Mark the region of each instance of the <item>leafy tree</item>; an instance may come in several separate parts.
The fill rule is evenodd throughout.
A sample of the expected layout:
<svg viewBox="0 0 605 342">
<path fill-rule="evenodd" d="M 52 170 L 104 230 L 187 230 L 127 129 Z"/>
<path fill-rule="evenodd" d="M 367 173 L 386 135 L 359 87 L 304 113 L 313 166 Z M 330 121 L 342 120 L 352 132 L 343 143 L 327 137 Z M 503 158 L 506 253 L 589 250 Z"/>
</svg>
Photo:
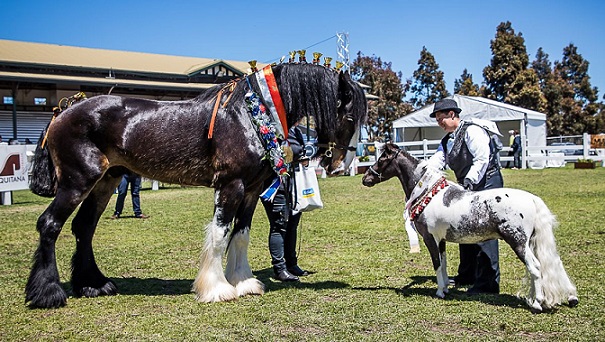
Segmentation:
<svg viewBox="0 0 605 342">
<path fill-rule="evenodd" d="M 433 103 L 450 95 L 446 88 L 443 72 L 439 70 L 439 66 L 436 62 L 434 56 L 423 46 L 418 63 L 419 67 L 413 74 L 413 78 L 411 82 L 410 90 L 413 96 L 411 100 L 412 105 L 418 108 L 422 107 L 427 104 Z"/>
<path fill-rule="evenodd" d="M 577 46 L 570 44 L 563 49 L 563 59 L 559 62 L 555 62 L 553 73 L 553 77 L 560 93 L 560 100 L 558 104 L 554 109 L 559 112 L 555 114 L 561 116 L 559 119 L 563 127 L 557 127 L 561 133 L 566 135 L 581 134 L 585 132 L 592 133 L 597 133 L 603 129 L 602 122 L 602 104 L 597 102 L 598 98 L 598 89 L 591 86 L 590 79 L 588 72 L 589 62 L 584 59 L 577 51 Z"/>
<path fill-rule="evenodd" d="M 571 109 L 574 105 L 568 101 L 562 100 L 567 97 L 573 96 L 573 88 L 563 81 L 559 75 L 553 73 L 552 64 L 549 59 L 549 55 L 540 47 L 536 54 L 536 59 L 531 63 L 531 67 L 537 75 L 541 91 L 546 101 L 543 111 L 547 116 L 547 135 L 566 135 L 568 131 L 567 123 L 564 121 L 563 112 L 564 107 Z"/>
<path fill-rule="evenodd" d="M 467 69 L 465 68 L 460 78 L 455 80 L 454 87 L 454 92 L 455 94 L 471 96 L 480 96 L 480 89 L 478 85 L 473 82 L 472 75 L 468 73 Z"/>
<path fill-rule="evenodd" d="M 384 62 L 378 57 L 374 56 L 370 57 L 358 52 L 357 57 L 353 62 L 351 66 L 351 73 L 353 78 L 362 83 L 370 86 L 372 94 L 378 96 L 378 100 L 369 101 L 367 129 L 368 137 L 368 141 L 385 140 L 390 138 L 391 127 L 392 121 L 414 110 L 411 106 L 403 101 L 405 94 L 405 88 L 402 82 L 402 76 L 401 72 L 395 73 L 391 67 L 391 63 Z"/>
<path fill-rule="evenodd" d="M 546 100 L 541 90 L 538 77 L 536 73 L 533 69 L 527 69 L 520 72 L 510 86 L 506 97 L 504 101 L 521 107 L 538 111 L 544 111 L 546 104 Z"/>
<path fill-rule="evenodd" d="M 516 35 L 511 23 L 508 21 L 499 24 L 496 31 L 495 39 L 490 41 L 492 56 L 491 63 L 483 69 L 483 74 L 486 84 L 484 96 L 499 101 L 506 102 L 508 94 L 514 82 L 516 87 L 520 86 L 520 80 L 515 82 L 520 73 L 528 68 L 529 57 L 526 51 L 525 43 L 521 33 Z M 522 77 L 527 78 L 529 74 Z"/>
</svg>

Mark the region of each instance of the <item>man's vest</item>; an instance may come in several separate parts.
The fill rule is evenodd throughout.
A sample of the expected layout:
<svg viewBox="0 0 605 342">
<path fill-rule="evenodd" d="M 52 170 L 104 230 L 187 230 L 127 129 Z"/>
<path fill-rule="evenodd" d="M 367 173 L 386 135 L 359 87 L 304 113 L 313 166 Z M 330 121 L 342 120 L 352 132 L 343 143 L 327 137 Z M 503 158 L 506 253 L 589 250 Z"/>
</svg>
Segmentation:
<svg viewBox="0 0 605 342">
<path fill-rule="evenodd" d="M 448 151 L 447 146 L 448 141 L 453 133 L 449 133 L 442 139 L 441 144 L 443 148 L 446 163 L 455 173 L 458 183 L 462 184 L 465 177 L 473 164 L 473 157 L 468 148 L 464 139 L 467 128 L 474 123 L 465 121 L 459 129 L 450 151 Z M 490 136 L 490 155 L 487 169 L 485 174 L 481 180 L 475 186 L 476 189 L 482 189 L 485 185 L 487 179 L 491 177 L 494 173 L 499 172 L 500 166 L 498 160 L 498 149 L 489 132 L 482 127 L 478 125 Z"/>
</svg>

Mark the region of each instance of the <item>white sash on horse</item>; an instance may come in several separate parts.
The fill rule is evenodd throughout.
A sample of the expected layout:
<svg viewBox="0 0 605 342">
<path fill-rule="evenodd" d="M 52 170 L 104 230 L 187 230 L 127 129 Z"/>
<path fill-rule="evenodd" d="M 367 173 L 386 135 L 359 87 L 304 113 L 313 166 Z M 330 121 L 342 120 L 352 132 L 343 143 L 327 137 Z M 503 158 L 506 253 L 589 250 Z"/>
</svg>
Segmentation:
<svg viewBox="0 0 605 342">
<path fill-rule="evenodd" d="M 442 173 L 432 168 L 427 168 L 425 172 L 415 186 L 406 202 L 404 214 L 405 226 L 409 241 L 410 247 L 410 253 L 419 253 L 420 251 L 418 236 L 414 223 L 410 216 L 410 210 L 417 200 L 423 196 L 439 182 L 443 179 Z"/>
</svg>

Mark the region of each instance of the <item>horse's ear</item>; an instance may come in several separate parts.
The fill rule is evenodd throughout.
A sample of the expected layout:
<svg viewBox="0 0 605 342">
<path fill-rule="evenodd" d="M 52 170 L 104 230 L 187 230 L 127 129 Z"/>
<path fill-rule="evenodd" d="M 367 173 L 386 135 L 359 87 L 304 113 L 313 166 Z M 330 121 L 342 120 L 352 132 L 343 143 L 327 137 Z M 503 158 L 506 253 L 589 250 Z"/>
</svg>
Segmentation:
<svg viewBox="0 0 605 342">
<path fill-rule="evenodd" d="M 343 105 L 348 106 L 353 100 L 353 82 L 347 72 L 340 72 L 338 78 L 339 76 L 338 93 L 339 93 L 338 98 L 339 103 L 338 104 L 339 109 Z"/>
</svg>

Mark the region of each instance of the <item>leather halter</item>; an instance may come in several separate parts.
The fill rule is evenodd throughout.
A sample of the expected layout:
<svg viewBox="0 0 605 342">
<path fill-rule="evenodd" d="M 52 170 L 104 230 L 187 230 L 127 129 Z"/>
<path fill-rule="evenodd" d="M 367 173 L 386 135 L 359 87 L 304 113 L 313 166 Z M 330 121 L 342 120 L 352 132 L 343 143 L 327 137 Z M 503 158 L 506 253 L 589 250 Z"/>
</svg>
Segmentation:
<svg viewBox="0 0 605 342">
<path fill-rule="evenodd" d="M 376 162 L 375 164 L 369 167 L 370 172 L 376 176 L 378 177 L 380 183 L 382 180 L 382 173 L 380 173 L 374 169 L 374 166 L 378 164 Z M 385 168 L 390 165 L 391 162 L 396 159 L 402 150 L 400 148 L 393 157 L 388 159 L 388 163 L 386 164 L 384 168 Z"/>
</svg>

